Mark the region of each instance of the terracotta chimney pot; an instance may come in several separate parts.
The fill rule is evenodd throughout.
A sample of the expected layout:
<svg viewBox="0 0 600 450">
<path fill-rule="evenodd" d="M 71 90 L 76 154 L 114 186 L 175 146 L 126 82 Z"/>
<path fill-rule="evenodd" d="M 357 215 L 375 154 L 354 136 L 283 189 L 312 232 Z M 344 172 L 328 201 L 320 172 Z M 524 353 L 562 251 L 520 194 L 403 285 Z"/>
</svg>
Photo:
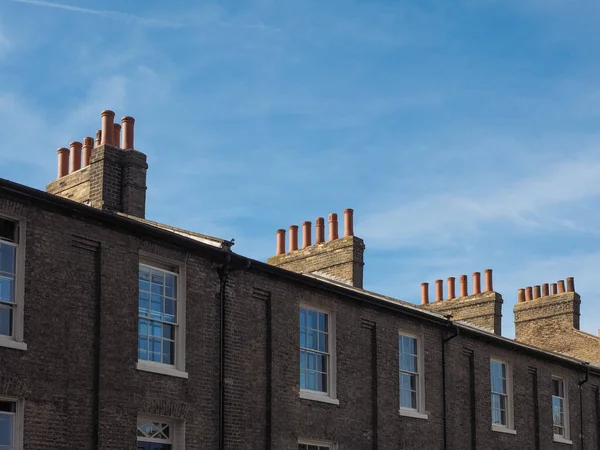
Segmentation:
<svg viewBox="0 0 600 450">
<path fill-rule="evenodd" d="M 449 277 L 447 281 L 448 281 L 448 299 L 452 299 L 456 298 L 455 293 L 455 277 Z"/>
<path fill-rule="evenodd" d="M 525 289 L 525 300 L 527 301 L 531 301 L 533 297 L 532 292 L 532 288 L 531 286 L 527 286 Z"/>
<path fill-rule="evenodd" d="M 429 296 L 428 283 L 425 282 L 421 284 L 421 305 L 425 305 L 429 303 Z"/>
<path fill-rule="evenodd" d="M 57 180 L 67 175 L 69 170 L 69 153 L 70 153 L 69 149 L 63 147 L 57 150 L 58 156 L 58 167 Z"/>
<path fill-rule="evenodd" d="M 113 146 L 118 147 L 120 148 L 121 134 L 121 125 L 117 123 L 112 124 L 114 128 L 113 145 Z"/>
<path fill-rule="evenodd" d="M 467 275 L 461 275 L 460 280 L 460 297 L 464 297 L 468 296 L 468 288 Z"/>
<path fill-rule="evenodd" d="M 354 235 L 353 226 L 353 209 L 348 208 L 344 210 L 344 235 L 345 237 L 352 236 Z"/>
<path fill-rule="evenodd" d="M 481 276 L 480 272 L 474 272 L 472 276 L 473 282 L 473 294 L 480 294 L 481 292 Z"/>
<path fill-rule="evenodd" d="M 575 292 L 574 282 L 574 278 L 573 277 L 570 277 L 566 278 L 566 291 L 569 292 Z"/>
<path fill-rule="evenodd" d="M 91 157 L 91 153 L 93 149 L 94 145 L 94 139 L 91 137 L 85 137 L 83 141 L 82 165 L 82 167 L 86 167 L 89 166 Z"/>
<path fill-rule="evenodd" d="M 302 248 L 306 248 L 312 245 L 311 238 L 311 225 L 312 225 L 310 221 L 304 221 L 302 225 L 303 229 L 302 240 Z"/>
<path fill-rule="evenodd" d="M 551 295 L 554 295 L 558 293 L 557 287 L 557 283 L 552 283 L 551 286 Z"/>
<path fill-rule="evenodd" d="M 541 294 L 540 286 L 539 285 L 535 285 L 533 291 L 533 298 L 536 299 L 540 298 Z"/>
<path fill-rule="evenodd" d="M 97 147 L 101 145 L 101 138 L 102 132 L 101 130 L 97 130 L 96 132 L 95 147 Z"/>
<path fill-rule="evenodd" d="M 565 291 L 565 284 L 564 280 L 559 280 L 558 283 L 558 293 L 564 293 Z"/>
<path fill-rule="evenodd" d="M 336 213 L 331 213 L 329 216 L 329 237 L 328 241 L 332 241 L 337 239 L 339 238 L 338 229 L 338 217 Z"/>
<path fill-rule="evenodd" d="M 277 229 L 276 240 L 276 255 L 281 255 L 285 253 L 285 236 L 286 232 L 285 229 L 279 229 L 278 231 Z"/>
<path fill-rule="evenodd" d="M 121 148 L 125 150 L 129 150 L 134 149 L 134 128 L 135 118 L 128 116 L 126 116 L 121 119 L 122 127 L 122 143 Z"/>
<path fill-rule="evenodd" d="M 70 142 L 70 168 L 69 173 L 73 173 L 81 168 L 81 160 L 82 142 Z"/>
<path fill-rule="evenodd" d="M 436 302 L 439 302 L 443 300 L 443 280 L 436 280 Z"/>
<path fill-rule="evenodd" d="M 289 251 L 294 251 L 298 249 L 298 227 L 297 225 L 293 225 L 289 227 Z"/>
<path fill-rule="evenodd" d="M 108 110 L 103 110 L 101 116 L 102 114 L 101 145 L 113 145 L 112 140 L 114 136 L 114 122 L 115 112 Z"/>
<path fill-rule="evenodd" d="M 549 284 L 547 283 L 543 283 L 542 286 L 542 296 L 545 297 L 549 295 Z"/>
<path fill-rule="evenodd" d="M 324 234 L 325 227 L 324 222 L 324 218 L 320 217 L 316 219 L 316 239 L 315 244 L 320 244 L 324 242 L 325 242 L 324 237 L 325 232 Z"/>
<path fill-rule="evenodd" d="M 486 269 L 484 272 L 485 288 L 485 292 L 488 292 L 493 291 L 492 274 L 492 269 Z"/>
<path fill-rule="evenodd" d="M 518 303 L 522 303 L 525 302 L 525 290 L 523 289 L 518 289 L 518 295 L 517 299 Z"/>
</svg>

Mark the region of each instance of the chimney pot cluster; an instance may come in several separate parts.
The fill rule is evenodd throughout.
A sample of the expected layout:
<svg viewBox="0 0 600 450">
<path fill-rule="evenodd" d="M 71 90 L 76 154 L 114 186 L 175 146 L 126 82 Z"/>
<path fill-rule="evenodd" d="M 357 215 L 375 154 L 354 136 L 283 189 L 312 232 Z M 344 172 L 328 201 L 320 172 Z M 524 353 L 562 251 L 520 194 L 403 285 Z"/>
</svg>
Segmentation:
<svg viewBox="0 0 600 450">
<path fill-rule="evenodd" d="M 473 291 L 471 295 L 476 295 L 481 293 L 481 276 L 480 272 L 474 272 L 472 276 L 473 284 Z M 447 280 L 448 285 L 447 300 L 456 299 L 455 288 L 455 277 L 449 277 Z M 493 290 L 492 275 L 492 270 L 487 268 L 484 272 L 485 284 L 485 292 L 489 292 Z M 443 280 L 435 280 L 435 301 L 439 302 L 443 301 Z M 468 284 L 467 275 L 460 275 L 460 298 L 468 296 Z M 429 283 L 421 283 L 421 304 L 425 305 L 429 303 Z"/>
<path fill-rule="evenodd" d="M 129 145 L 133 146 L 133 118 L 127 117 L 123 117 L 123 134 L 122 141 L 123 148 L 128 148 Z M 317 217 L 315 224 L 315 245 L 325 243 L 325 225 L 323 217 Z M 344 209 L 344 237 L 354 236 L 353 223 L 353 209 Z M 335 212 L 329 215 L 329 237 L 328 241 L 339 240 L 338 223 L 338 216 Z M 302 249 L 306 248 L 312 245 L 311 232 L 311 221 L 306 221 L 302 223 Z M 289 228 L 289 252 L 298 250 L 298 225 L 291 225 Z M 277 229 L 276 248 L 276 255 L 281 255 L 286 253 L 285 244 L 285 229 Z"/>
<path fill-rule="evenodd" d="M 129 150 L 134 148 L 134 124 L 135 120 L 129 116 L 122 117 L 122 125 L 114 123 L 115 112 L 109 110 L 105 110 L 101 112 L 102 122 L 102 129 L 96 131 L 96 138 L 88 137 L 84 138 L 83 143 L 75 141 L 70 143 L 70 149 L 62 147 L 58 150 L 58 174 L 57 178 L 59 179 L 82 168 L 89 166 L 91 158 L 91 154 L 94 146 L 109 145 Z"/>
<path fill-rule="evenodd" d="M 565 280 L 560 280 L 556 283 L 548 284 L 550 283 L 543 283 L 542 285 L 528 286 L 524 289 L 518 289 L 518 303 L 520 303 L 546 297 L 550 295 L 567 292 L 575 292 L 574 279 L 573 277 L 567 277 L 565 286 Z M 526 292 L 525 293 L 522 301 L 522 291 Z"/>
</svg>

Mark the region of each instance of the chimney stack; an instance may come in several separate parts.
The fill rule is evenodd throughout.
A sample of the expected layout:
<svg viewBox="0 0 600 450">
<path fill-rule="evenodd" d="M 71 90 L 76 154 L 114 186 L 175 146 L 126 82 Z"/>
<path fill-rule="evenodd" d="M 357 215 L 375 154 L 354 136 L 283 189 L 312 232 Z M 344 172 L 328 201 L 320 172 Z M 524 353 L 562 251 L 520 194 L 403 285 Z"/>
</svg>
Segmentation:
<svg viewBox="0 0 600 450">
<path fill-rule="evenodd" d="M 501 295 L 493 291 L 492 280 L 492 269 L 485 269 L 485 292 L 481 292 L 481 285 L 480 272 L 473 272 L 473 292 L 469 295 L 467 274 L 460 275 L 460 296 L 456 298 L 456 277 L 447 277 L 447 301 L 443 301 L 443 280 L 436 280 L 435 285 L 435 302 L 430 303 L 425 301 L 425 283 L 422 283 L 422 308 L 447 316 L 451 316 L 452 320 L 469 322 L 476 326 L 485 328 L 497 335 L 501 335 L 502 304 L 503 300 Z M 519 291 L 519 301 L 525 301 L 524 290 Z"/>
<path fill-rule="evenodd" d="M 331 277 L 335 280 L 355 287 L 362 288 L 363 282 L 363 263 L 364 245 L 362 240 L 354 235 L 353 224 L 353 210 L 348 208 L 344 212 L 345 221 L 344 228 L 344 235 L 341 239 L 338 234 L 338 215 L 334 213 L 329 214 L 329 240 L 325 243 L 325 223 L 323 217 L 317 217 L 316 222 L 316 236 L 315 245 L 312 244 L 311 233 L 311 221 L 302 222 L 302 248 L 298 249 L 298 226 L 294 225 L 290 227 L 289 248 L 287 254 L 284 247 L 278 244 L 276 255 L 267 260 L 268 264 L 299 273 L 308 273 L 320 276 Z M 282 238 L 278 234 L 278 239 Z"/>
<path fill-rule="evenodd" d="M 75 141 L 71 143 L 70 150 L 60 149 L 58 157 L 59 161 L 58 176 L 60 183 L 57 179 L 46 186 L 46 192 L 102 210 L 122 213 L 141 218 L 145 218 L 146 186 L 146 174 L 147 168 L 146 155 L 132 148 L 126 152 L 119 149 L 120 124 L 114 124 L 114 112 L 105 109 L 101 114 L 102 129 L 97 131 L 95 143 L 92 137 L 85 137 L 83 143 Z M 133 119 L 128 121 L 127 139 L 132 140 L 132 128 Z"/>
<path fill-rule="evenodd" d="M 328 241 L 331 241 L 336 240 L 339 238 L 338 231 L 338 218 L 336 213 L 331 213 L 329 216 L 329 237 Z"/>
<path fill-rule="evenodd" d="M 425 282 L 421 284 L 421 302 L 424 306 L 425 305 L 429 303 L 429 296 L 428 283 Z"/>
<path fill-rule="evenodd" d="M 303 229 L 303 238 L 302 247 L 303 249 L 308 247 L 312 245 L 311 234 L 311 225 L 312 225 L 310 221 L 306 221 L 302 223 Z"/>
</svg>

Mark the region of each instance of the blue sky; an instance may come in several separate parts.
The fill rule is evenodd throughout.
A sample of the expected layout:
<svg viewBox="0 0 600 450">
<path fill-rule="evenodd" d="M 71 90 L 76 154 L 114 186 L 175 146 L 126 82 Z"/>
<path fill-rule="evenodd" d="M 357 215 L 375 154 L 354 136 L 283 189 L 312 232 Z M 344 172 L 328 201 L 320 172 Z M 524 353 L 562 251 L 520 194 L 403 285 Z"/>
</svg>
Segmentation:
<svg viewBox="0 0 600 450">
<path fill-rule="evenodd" d="M 494 268 L 495 289 L 504 295 L 504 335 L 513 336 L 512 311 L 518 288 L 573 276 L 582 300 L 582 329 L 595 334 L 600 325 L 600 305 L 596 276 L 600 267 L 600 39 L 600 2 L 567 0 L 345 1 L 283 0 L 138 2 L 74 0 L 57 3 L 34 0 L 0 0 L 0 176 L 41 189 L 56 176 L 56 149 L 96 132 L 102 108 L 136 117 L 136 147 L 148 154 L 148 218 L 236 241 L 235 251 L 264 261 L 275 252 L 275 230 L 354 207 L 357 235 L 366 240 L 365 288 L 418 303 L 421 282 Z"/>
</svg>

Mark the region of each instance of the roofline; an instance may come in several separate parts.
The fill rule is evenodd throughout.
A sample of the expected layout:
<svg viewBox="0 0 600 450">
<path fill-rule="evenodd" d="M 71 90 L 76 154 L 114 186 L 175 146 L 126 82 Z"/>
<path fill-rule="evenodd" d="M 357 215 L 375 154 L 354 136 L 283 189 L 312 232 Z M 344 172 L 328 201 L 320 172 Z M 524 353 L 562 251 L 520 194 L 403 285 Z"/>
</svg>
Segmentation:
<svg viewBox="0 0 600 450">
<path fill-rule="evenodd" d="M 588 362 L 540 349 L 460 323 L 453 322 L 442 316 L 413 307 L 381 298 L 381 296 L 354 290 L 347 286 L 330 283 L 326 281 L 294 272 L 243 256 L 233 252 L 229 248 L 223 249 L 134 220 L 72 201 L 31 187 L 0 178 L 0 192 L 6 192 L 29 199 L 33 198 L 51 207 L 56 207 L 90 217 L 97 220 L 138 232 L 142 231 L 149 236 L 201 251 L 222 262 L 226 261 L 227 256 L 245 266 L 250 270 L 256 269 L 269 274 L 340 295 L 381 308 L 400 313 L 441 326 L 452 326 L 457 327 L 468 334 L 473 334 L 512 349 L 521 350 L 534 355 L 553 359 L 564 363 L 581 367 Z M 600 367 L 589 366 L 590 372 L 600 376 Z M 233 246 L 233 242 L 224 240 L 223 242 Z"/>
<path fill-rule="evenodd" d="M 133 231 L 138 232 L 142 231 L 151 236 L 160 238 L 181 245 L 189 246 L 192 242 L 198 249 L 202 249 L 212 255 L 218 255 L 230 252 L 230 248 L 234 241 L 222 240 L 223 245 L 221 248 L 186 237 L 168 230 L 117 214 L 99 209 L 86 205 L 52 194 L 2 178 L 0 178 L 0 192 L 4 192 L 31 200 L 32 198 L 52 208 L 57 208 L 73 212 L 106 223 Z"/>
</svg>

